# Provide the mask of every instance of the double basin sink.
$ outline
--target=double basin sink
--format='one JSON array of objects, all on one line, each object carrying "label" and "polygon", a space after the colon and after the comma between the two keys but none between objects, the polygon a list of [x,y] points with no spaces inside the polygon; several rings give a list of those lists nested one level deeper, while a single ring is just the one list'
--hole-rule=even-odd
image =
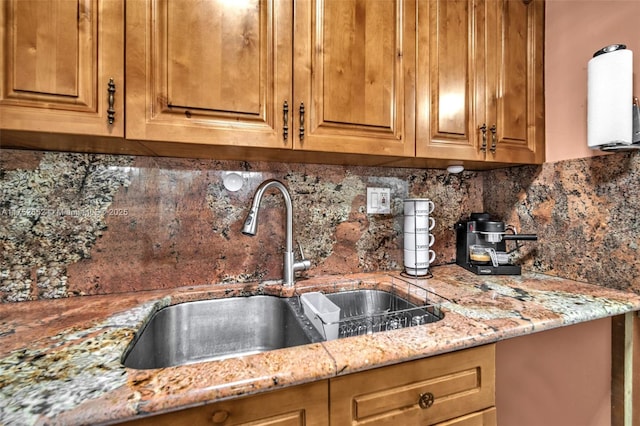
[{"label": "double basin sink", "polygon": [[[142,331],[132,343],[125,354],[123,362],[126,367],[137,369],[153,369],[248,355],[260,352],[324,341],[322,333],[314,327],[304,313],[298,297],[283,298],[275,296],[257,295],[190,302],[169,306],[155,312]],[[443,319],[440,311],[413,304],[398,296],[381,290],[353,290],[328,294],[327,298],[340,308],[340,337],[344,337],[433,322]]]}]

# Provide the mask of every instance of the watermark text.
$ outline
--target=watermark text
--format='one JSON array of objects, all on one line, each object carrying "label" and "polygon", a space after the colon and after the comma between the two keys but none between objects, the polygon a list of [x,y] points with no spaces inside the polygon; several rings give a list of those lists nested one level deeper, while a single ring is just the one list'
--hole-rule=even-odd
[{"label": "watermark text", "polygon": [[122,216],[127,216],[129,213],[128,209],[108,209],[104,210],[87,208],[83,209],[61,209],[39,208],[19,208],[15,209],[0,209],[0,216],[7,217],[30,217],[34,218],[46,216],[63,217],[63,216],[80,217]]}]

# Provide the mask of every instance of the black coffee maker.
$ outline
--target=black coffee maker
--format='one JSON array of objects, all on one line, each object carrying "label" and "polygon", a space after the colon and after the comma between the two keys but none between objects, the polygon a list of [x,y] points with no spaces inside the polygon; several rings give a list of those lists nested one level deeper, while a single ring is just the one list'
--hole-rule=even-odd
[{"label": "black coffee maker", "polygon": [[501,221],[493,220],[488,213],[472,213],[469,219],[457,222],[454,226],[456,233],[456,263],[468,270],[480,275],[521,275],[521,267],[511,263],[511,253],[518,249],[517,242],[514,250],[507,252],[506,247],[506,241],[511,240],[537,240],[537,234],[518,234],[514,228]]}]

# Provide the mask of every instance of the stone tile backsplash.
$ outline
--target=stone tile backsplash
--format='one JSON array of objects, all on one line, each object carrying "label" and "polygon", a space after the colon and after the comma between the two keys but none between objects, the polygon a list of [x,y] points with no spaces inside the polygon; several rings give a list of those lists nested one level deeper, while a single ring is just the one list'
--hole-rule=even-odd
[{"label": "stone tile backsplash", "polygon": [[522,249],[523,259],[527,269],[609,287],[640,292],[640,153],[620,152],[615,154],[547,164],[496,170],[484,174],[484,204],[485,210],[513,224],[523,233],[538,233],[539,240],[535,243],[524,243]]},{"label": "stone tile backsplash", "polygon": [[[402,199],[409,197],[425,197],[434,200],[436,265],[455,262],[455,239],[453,224],[471,212],[484,210],[527,233],[538,233],[539,241],[522,243],[521,258],[527,269],[640,293],[638,250],[640,242],[640,154],[626,153],[561,162],[452,175],[440,170],[246,162],[0,150],[0,248],[0,301],[7,302],[232,282],[244,282],[281,278],[284,237],[284,205],[278,192],[270,192],[263,198],[257,235],[251,238],[239,232],[255,189],[263,179],[278,178],[290,189],[294,206],[294,240],[300,243],[313,266],[305,276],[402,269]],[[366,211],[366,188],[370,186],[391,187],[392,215],[367,215]],[[225,190],[222,179],[229,170],[241,172],[244,186],[237,192]]]},{"label": "stone tile backsplash", "polygon": [[[453,224],[469,212],[482,210],[482,173],[473,172],[452,175],[440,170],[401,169],[297,164],[263,163],[2,150],[0,158],[0,183],[2,187],[0,210],[0,242],[2,249],[0,272],[0,299],[5,302],[164,288],[214,283],[239,282],[281,278],[284,237],[284,205],[279,194],[271,191],[263,198],[257,235],[253,238],[242,235],[240,229],[255,189],[261,181],[271,178],[280,179],[290,190],[294,206],[294,240],[301,243],[313,266],[307,275],[334,274],[402,269],[402,199],[409,197],[427,197],[434,201],[436,264],[451,263],[455,258]],[[367,215],[366,210],[366,190],[368,186],[391,187],[392,215]],[[243,172],[243,187],[237,192],[226,191],[222,178],[229,171]]]}]

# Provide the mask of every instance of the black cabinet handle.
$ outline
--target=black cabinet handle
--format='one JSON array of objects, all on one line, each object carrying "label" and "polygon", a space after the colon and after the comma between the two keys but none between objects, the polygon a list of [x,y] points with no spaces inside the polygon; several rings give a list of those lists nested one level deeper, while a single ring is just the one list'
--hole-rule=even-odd
[{"label": "black cabinet handle", "polygon": [[487,142],[487,128],[486,123],[483,123],[483,125],[479,127],[479,129],[482,133],[482,144],[480,148],[481,151],[486,152]]},{"label": "black cabinet handle", "polygon": [[424,409],[430,408],[433,404],[435,400],[435,398],[433,394],[429,392],[425,392],[427,393],[422,393],[419,395],[419,399],[418,403],[421,408]]},{"label": "black cabinet handle", "polygon": [[303,103],[301,102],[299,111],[300,113],[300,124],[299,135],[301,143],[304,139],[305,133],[304,125],[305,118],[305,108]]},{"label": "black cabinet handle", "polygon": [[108,120],[108,124],[113,124],[115,120],[115,112],[114,106],[116,87],[113,78],[110,78],[108,85],[108,107],[107,112]]},{"label": "black cabinet handle", "polygon": [[497,129],[495,124],[491,126],[490,130],[492,134],[492,141],[490,151],[495,154],[497,146],[497,137],[496,133]]},{"label": "black cabinet handle", "polygon": [[289,129],[288,124],[288,115],[289,111],[288,102],[285,100],[283,104],[283,138],[285,142],[288,140],[288,133]]}]

